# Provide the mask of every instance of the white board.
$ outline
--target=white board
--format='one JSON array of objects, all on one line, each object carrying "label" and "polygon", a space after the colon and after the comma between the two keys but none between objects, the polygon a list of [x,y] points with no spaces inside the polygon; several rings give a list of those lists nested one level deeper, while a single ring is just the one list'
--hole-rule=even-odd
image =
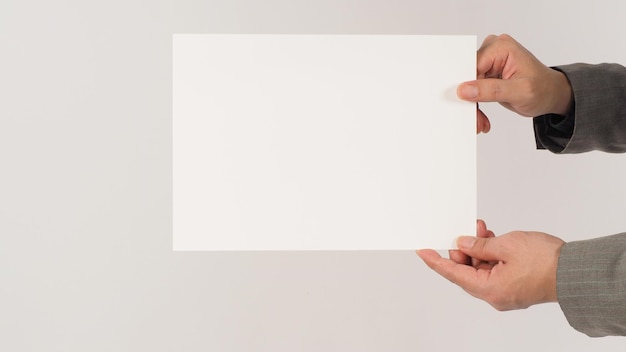
[{"label": "white board", "polygon": [[181,34],[173,36],[173,245],[175,250],[378,250],[452,247],[456,235],[474,235],[476,207],[475,106],[456,99],[455,90],[458,83],[474,79],[476,38],[472,36],[366,35],[227,35]]}]

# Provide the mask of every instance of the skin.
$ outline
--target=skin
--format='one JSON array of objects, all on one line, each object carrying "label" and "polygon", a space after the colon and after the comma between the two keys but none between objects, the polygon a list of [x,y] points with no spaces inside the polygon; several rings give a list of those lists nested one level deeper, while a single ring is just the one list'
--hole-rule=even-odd
[{"label": "skin", "polygon": [[[508,109],[526,117],[537,116],[550,113],[565,115],[569,110],[573,102],[573,98],[571,86],[565,75],[544,65],[527,50],[510,36],[504,34],[499,36],[492,35],[486,38],[477,53],[477,80],[465,82],[458,86],[457,91],[458,97],[464,100],[474,102],[498,102]],[[489,132],[491,125],[486,115],[477,108],[477,133],[485,133]]]},{"label": "skin", "polygon": [[541,232],[514,231],[497,237],[486,228],[484,221],[477,220],[477,237],[465,236],[459,237],[457,242],[458,250],[449,251],[450,260],[442,257],[435,251],[430,249],[418,250],[417,254],[429,267],[473,296],[485,301],[500,311],[526,308],[535,304],[551,302],[557,302],[556,283],[556,272],[560,250],[564,243],[561,239]]},{"label": "skin", "polygon": [[[565,242],[554,236],[539,232],[515,231],[496,237],[493,232],[488,230],[484,221],[478,219],[476,237],[460,236],[457,242],[458,249],[450,251],[448,259],[429,249],[418,250],[417,254],[429,267],[470,294],[489,303],[497,310],[523,309],[535,304],[558,301],[556,289],[556,273],[560,251]],[[565,115],[570,110],[573,100],[571,85],[565,75],[544,65],[509,35],[486,37],[477,54],[477,80],[462,83],[456,91],[460,99],[477,103],[477,133],[488,133],[492,127],[489,119],[478,107],[478,102],[497,102],[520,115],[530,117],[551,113]]]}]

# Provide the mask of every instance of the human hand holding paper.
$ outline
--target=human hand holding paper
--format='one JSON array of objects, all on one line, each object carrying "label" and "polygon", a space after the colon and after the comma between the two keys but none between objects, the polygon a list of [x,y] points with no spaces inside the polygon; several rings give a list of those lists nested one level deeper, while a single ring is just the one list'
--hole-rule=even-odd
[{"label": "human hand holding paper", "polygon": [[[563,73],[552,69],[544,65],[526,49],[508,35],[490,35],[484,41],[477,53],[477,80],[465,82],[458,86],[457,95],[462,99],[474,102],[498,102],[506,108],[523,116],[530,117],[551,113],[562,115],[567,114],[572,103],[572,91],[569,82]],[[488,133],[491,127],[488,117],[477,107],[477,133]]]},{"label": "human hand holding paper", "polygon": [[557,302],[556,285],[556,272],[560,250],[564,243],[561,239],[544,233],[516,231],[497,237],[492,232],[488,231],[484,222],[480,219],[477,223],[477,237],[462,236],[457,240],[459,251],[450,251],[450,259],[442,258],[435,250],[426,249],[416,251],[421,259],[432,269],[450,281],[458,285],[471,295],[485,301],[498,310],[508,310],[526,308],[535,304],[551,302]]},{"label": "human hand holding paper", "polygon": [[[488,230],[483,220],[477,220],[476,237],[460,236],[457,242],[459,250],[448,251],[450,259],[443,258],[433,250],[417,250],[418,254],[428,266],[472,295],[487,302],[500,311],[524,308],[534,304],[557,301],[556,286],[556,272],[560,250],[564,243],[561,239],[541,232],[514,231],[498,237]],[[507,108],[523,116],[536,116],[550,113],[564,115],[570,110],[572,102],[572,89],[565,75],[544,65],[509,35],[491,36],[485,39],[477,54],[477,80],[465,82],[458,86],[457,95],[462,99],[475,102],[498,102]],[[477,106],[476,134],[490,131],[490,120]]]}]

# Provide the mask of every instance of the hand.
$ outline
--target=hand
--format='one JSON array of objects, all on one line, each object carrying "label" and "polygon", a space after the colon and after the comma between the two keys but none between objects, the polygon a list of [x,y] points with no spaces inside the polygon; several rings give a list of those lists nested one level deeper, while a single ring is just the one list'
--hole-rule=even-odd
[{"label": "hand", "polygon": [[480,220],[477,223],[477,237],[462,236],[456,241],[460,251],[451,251],[449,259],[443,258],[436,252],[430,249],[418,250],[417,253],[429,267],[450,281],[458,285],[470,294],[487,302],[500,311],[525,308],[538,303],[557,302],[556,285],[556,272],[560,250],[564,243],[561,239],[544,233],[515,231],[495,238],[492,232],[487,230],[484,222]]},{"label": "hand", "polygon": [[[510,36],[504,34],[499,36],[492,35],[486,38],[477,53],[477,80],[463,83],[457,87],[457,95],[462,99],[474,102],[498,102],[505,107],[523,116],[530,117],[551,113],[563,115],[567,114],[572,103],[572,91],[570,83],[565,75],[544,65]],[[490,131],[489,118],[477,107],[477,133]]]}]

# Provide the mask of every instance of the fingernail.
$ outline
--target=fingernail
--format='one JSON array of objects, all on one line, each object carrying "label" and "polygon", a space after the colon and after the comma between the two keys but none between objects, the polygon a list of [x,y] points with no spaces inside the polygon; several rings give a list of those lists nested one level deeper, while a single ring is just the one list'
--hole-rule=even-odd
[{"label": "fingernail", "polygon": [[478,94],[478,89],[476,85],[472,84],[466,84],[468,83],[461,85],[458,90],[458,94],[461,99],[471,100],[477,98]]},{"label": "fingernail", "polygon": [[458,248],[467,249],[473,247],[474,243],[475,243],[476,239],[475,237],[467,236],[461,236],[457,238],[457,246]]}]

